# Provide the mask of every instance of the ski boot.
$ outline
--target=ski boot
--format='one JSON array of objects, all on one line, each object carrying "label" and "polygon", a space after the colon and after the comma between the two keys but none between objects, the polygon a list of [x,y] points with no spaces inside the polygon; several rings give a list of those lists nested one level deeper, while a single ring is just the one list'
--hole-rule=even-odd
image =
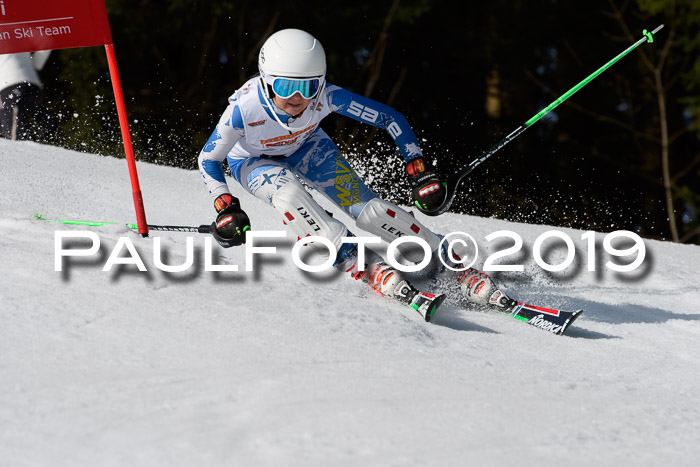
[{"label": "ski boot", "polygon": [[470,302],[480,306],[486,306],[488,305],[503,309],[500,311],[506,311],[518,303],[510,298],[498,289],[494,281],[486,274],[481,272],[474,268],[470,268],[458,274],[457,279],[459,290],[464,297]]},{"label": "ski boot", "polygon": [[447,295],[441,294],[436,295],[421,291],[401,276],[401,272],[382,261],[369,263],[363,271],[358,271],[356,264],[348,271],[355,280],[363,280],[379,295],[391,298],[407,305],[416,311],[428,322],[432,319],[437,309],[445,299]]}]

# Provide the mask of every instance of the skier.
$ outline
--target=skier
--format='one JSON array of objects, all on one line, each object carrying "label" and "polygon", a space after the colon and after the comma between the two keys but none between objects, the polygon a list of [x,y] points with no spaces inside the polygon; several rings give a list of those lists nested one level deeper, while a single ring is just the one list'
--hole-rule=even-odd
[{"label": "skier", "polygon": [[[378,255],[369,255],[364,269],[359,266],[356,244],[340,242],[343,237],[352,236],[347,227],[324,210],[309,194],[297,177],[319,192],[354,219],[358,227],[390,243],[400,235],[409,234],[422,238],[432,249],[432,264],[427,267],[435,272],[440,265],[438,255],[445,257],[444,247],[439,251],[441,237],[423,225],[405,210],[380,198],[366,186],[318,123],[332,111],[386,130],[395,142],[404,157],[416,204],[420,210],[432,210],[440,206],[445,198],[445,189],[439,178],[426,162],[413,131],[402,114],[387,106],[326,82],[326,61],[323,47],[312,35],[298,29],[284,29],[270,36],[259,51],[259,74],[249,80],[229,98],[229,104],[199,156],[199,167],[218,214],[211,233],[224,248],[245,243],[245,231],[250,228],[250,222],[238,199],[231,195],[224,177],[223,161],[227,159],[233,177],[252,195],[268,203],[280,213],[285,224],[301,239],[309,235],[326,237],[336,247],[337,257],[334,266],[366,282],[379,293],[410,305],[429,320],[444,297],[420,292]],[[471,301],[480,305],[492,304],[504,308],[508,303],[488,275],[469,269],[450,281]],[[397,248],[405,259],[414,263],[422,260],[424,252],[402,245]]]}]

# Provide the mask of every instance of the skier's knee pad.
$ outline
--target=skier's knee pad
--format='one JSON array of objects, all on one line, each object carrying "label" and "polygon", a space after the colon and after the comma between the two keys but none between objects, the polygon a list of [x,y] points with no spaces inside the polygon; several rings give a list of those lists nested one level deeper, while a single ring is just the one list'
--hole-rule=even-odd
[{"label": "skier's knee pad", "polygon": [[[357,226],[366,231],[378,236],[383,240],[390,243],[396,239],[405,236],[416,236],[427,242],[432,252],[437,250],[440,242],[440,238],[403,209],[393,204],[379,198],[374,198],[366,204],[357,219]],[[420,246],[412,242],[406,242],[397,247],[403,257],[414,263],[422,261],[425,253]]]},{"label": "skier's knee pad", "polygon": [[[309,236],[318,236],[326,238],[332,242],[338,252],[342,245],[342,238],[348,236],[348,230],[343,224],[332,217],[307,193],[305,189],[297,180],[293,180],[278,190],[272,198],[272,203],[276,210],[282,214],[284,222],[300,239]],[[327,257],[329,251],[324,245],[315,247],[323,256]],[[313,242],[308,245],[315,246]]]},{"label": "skier's knee pad", "polygon": [[272,204],[271,200],[274,195],[280,188],[289,183],[296,180],[285,163],[277,160],[263,159],[251,159],[240,165],[240,179],[243,186],[252,194],[256,197],[264,201]]}]

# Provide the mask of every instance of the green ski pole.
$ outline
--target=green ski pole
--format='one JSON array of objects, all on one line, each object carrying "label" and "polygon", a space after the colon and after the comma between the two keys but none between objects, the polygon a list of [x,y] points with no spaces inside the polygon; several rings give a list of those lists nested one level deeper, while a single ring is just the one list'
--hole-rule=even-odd
[{"label": "green ski pole", "polygon": [[643,32],[643,37],[629,47],[576,85],[504,138],[486,151],[479,157],[451,174],[444,183],[446,190],[446,196],[441,206],[431,211],[424,210],[418,205],[422,212],[431,216],[436,216],[444,213],[449,209],[455,198],[457,189],[461,181],[477,167],[535,123],[607,69],[640,45],[645,42],[653,43],[653,36],[665,26],[662,24],[649,33],[646,29]]},{"label": "green ski pole", "polygon": [[[199,233],[210,233],[211,225],[201,225],[197,227],[193,226],[150,225],[148,225],[149,230],[160,231],[196,232]],[[69,225],[74,225],[91,226],[95,227],[111,225],[117,225],[120,223],[112,222],[90,221],[71,220],[51,219],[46,219],[40,214],[35,214],[33,219],[38,220],[42,220],[48,222],[57,222]],[[127,223],[125,224],[129,229],[138,230],[137,224],[131,223]]]}]

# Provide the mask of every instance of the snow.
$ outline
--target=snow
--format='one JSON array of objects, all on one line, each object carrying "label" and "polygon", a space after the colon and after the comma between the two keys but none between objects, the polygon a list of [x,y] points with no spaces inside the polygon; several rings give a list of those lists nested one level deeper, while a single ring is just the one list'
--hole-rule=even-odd
[{"label": "snow", "polygon": [[[510,245],[485,242],[485,235],[503,229],[515,232],[524,240],[524,249],[509,260],[525,264],[525,272],[493,274],[512,295],[536,305],[586,309],[564,337],[555,336],[499,314],[462,309],[456,300],[447,300],[432,323],[425,323],[417,313],[380,296],[347,277],[303,273],[291,262],[292,239],[269,241],[279,252],[259,260],[253,272],[246,272],[244,248],[213,250],[216,264],[239,264],[239,272],[213,272],[204,270],[204,234],[155,232],[143,239],[121,223],[135,222],[126,161],[31,143],[0,140],[0,261],[0,464],[4,466],[175,466],[229,465],[256,466],[658,465],[693,466],[700,462],[700,410],[696,396],[700,388],[700,324],[698,278],[700,247],[645,240],[647,258],[634,273],[617,273],[602,266],[610,258],[602,249],[603,233],[596,234],[598,249],[595,273],[587,270],[584,232],[451,214],[430,218],[417,214],[420,221],[440,232],[467,231],[480,243],[480,266],[487,255]],[[196,225],[210,223],[214,212],[198,172],[137,163],[148,221],[153,224]],[[548,273],[534,263],[532,250],[536,237],[552,228],[568,235],[576,245],[576,263],[561,273]],[[55,231],[87,231],[97,232],[101,246],[98,256],[64,259],[62,272],[54,271]],[[231,183],[234,194],[240,197],[255,230],[283,230],[275,212]],[[149,271],[140,273],[132,264],[101,271],[119,238],[129,238]],[[188,236],[195,242],[195,267],[182,273],[165,273],[154,267],[153,241],[160,236],[165,264],[183,264]],[[47,218],[113,221],[119,223],[105,227],[72,226],[31,219],[38,212]],[[554,264],[564,258],[564,249],[551,248],[547,259]]]}]

